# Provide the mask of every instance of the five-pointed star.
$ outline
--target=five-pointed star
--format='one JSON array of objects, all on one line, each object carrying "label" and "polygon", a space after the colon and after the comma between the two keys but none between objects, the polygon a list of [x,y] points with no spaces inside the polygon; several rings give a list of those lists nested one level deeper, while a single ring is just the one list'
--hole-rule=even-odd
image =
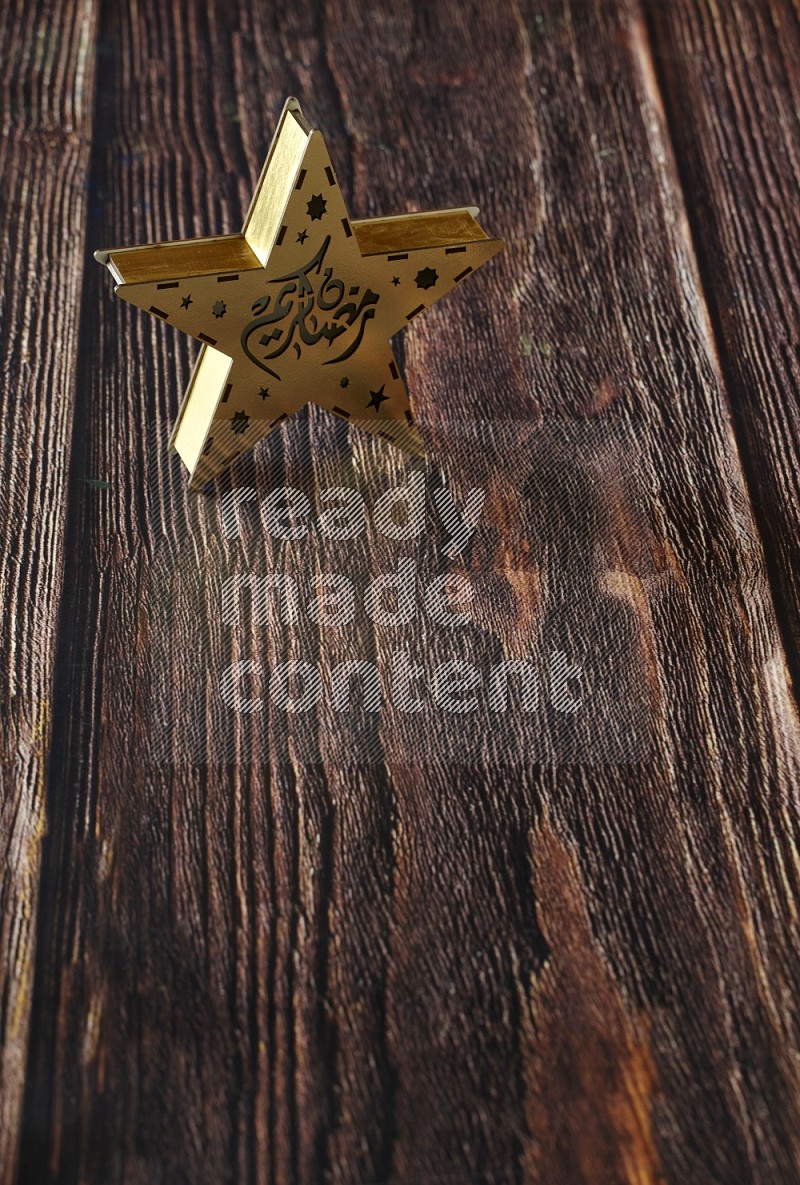
[{"label": "five-pointed star", "polygon": [[486,236],[471,207],[356,221],[349,219],[321,133],[306,122],[295,99],[287,100],[241,234],[96,252],[115,278],[117,294],[201,341],[202,347],[170,442],[190,469],[192,488],[203,485],[300,407],[311,402],[414,453],[424,451],[389,339],[498,251],[503,242]]},{"label": "five-pointed star", "polygon": [[372,407],[379,413],[381,404],[389,398],[384,394],[385,388],[385,384],[382,384],[380,388],[374,391],[370,390],[370,399],[367,406]]}]

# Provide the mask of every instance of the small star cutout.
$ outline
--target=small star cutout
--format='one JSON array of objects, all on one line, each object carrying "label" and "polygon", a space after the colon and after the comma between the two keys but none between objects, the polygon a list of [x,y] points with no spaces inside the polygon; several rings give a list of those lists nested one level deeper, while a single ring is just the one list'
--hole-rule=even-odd
[{"label": "small star cutout", "polygon": [[320,220],[326,212],[327,207],[327,203],[321,194],[317,195],[313,195],[307,204],[307,213],[312,220]]},{"label": "small star cutout", "polygon": [[220,318],[224,316],[227,310],[226,305],[222,300],[215,302],[212,308],[212,311],[215,318]]},{"label": "small star cutout", "polygon": [[181,307],[184,309],[188,309],[193,302],[190,293],[181,299]]},{"label": "small star cutout", "polygon": [[259,394],[262,400],[266,399],[269,395],[269,388],[265,387],[259,389]]},{"label": "small star cutout", "polygon": [[388,400],[389,397],[384,394],[385,384],[384,384],[376,391],[369,390],[371,398],[367,405],[369,407],[373,407],[378,413],[382,402]]},{"label": "small star cutout", "polygon": [[237,411],[230,422],[232,431],[237,434],[242,434],[247,430],[249,423],[249,416],[243,411]]},{"label": "small star cutout", "polygon": [[397,276],[393,276],[392,281],[391,281],[394,286],[398,286],[400,283],[400,278]]},{"label": "small star cutout", "polygon": [[340,381],[340,388],[346,388],[349,384],[349,378],[345,375]]},{"label": "small star cutout", "polygon": [[438,275],[434,268],[427,267],[420,270],[415,277],[417,287],[424,290],[431,288],[438,282]]},{"label": "small star cutout", "polygon": [[304,229],[298,233],[296,241],[297,243],[302,244],[304,243],[309,233]]}]

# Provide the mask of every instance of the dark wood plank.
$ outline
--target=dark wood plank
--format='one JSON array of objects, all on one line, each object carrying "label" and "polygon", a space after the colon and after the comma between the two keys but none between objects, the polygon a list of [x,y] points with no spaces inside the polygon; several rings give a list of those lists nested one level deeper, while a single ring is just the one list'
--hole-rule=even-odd
[{"label": "dark wood plank", "polygon": [[3,259],[0,310],[3,344],[0,368],[4,410],[0,449],[0,628],[2,741],[0,751],[2,865],[0,885],[0,1182],[13,1179],[20,1124],[33,982],[41,843],[45,825],[45,781],[49,755],[53,672],[63,569],[65,519],[87,206],[86,179],[91,138],[94,62],[95,4],[34,2],[6,4],[0,26],[0,125],[0,177],[0,235]]},{"label": "dark wood plank", "polygon": [[[232,571],[347,572],[361,588],[403,553],[374,527],[346,548],[317,533],[296,547],[271,538],[246,505],[239,540],[223,534],[220,496],[193,499],[162,448],[189,366],[188,348],[163,327],[110,300],[101,270],[90,283],[79,434],[106,489],[83,492],[76,504],[56,752],[23,1170],[25,1180],[142,1181],[693,1181],[792,1180],[798,1100],[791,984],[796,977],[798,731],[760,545],[736,453],[639,8],[610,0],[513,6],[302,4],[185,10],[150,1],[122,15],[110,4],[102,21],[98,159],[92,186],[105,196],[91,246],[236,229],[284,93],[295,91],[324,129],[354,216],[475,200],[508,247],[485,271],[408,331],[404,355],[419,418],[431,442],[427,498],[443,465],[458,495],[477,483],[487,488],[487,513],[463,564],[481,595],[461,632],[380,629],[363,614],[334,640],[305,614],[291,629],[221,621],[220,585]],[[480,664],[525,652],[540,640],[586,651],[592,699],[571,732],[554,712],[491,731],[474,750],[476,723],[456,730],[441,716],[386,710],[322,728],[322,711],[291,720],[278,709],[234,716],[221,710],[218,676],[233,659],[376,657],[383,668],[398,644],[437,660],[467,652]],[[313,411],[292,421],[233,476],[262,497],[278,486],[358,485],[370,500],[414,471],[405,459]],[[442,569],[441,534],[430,516],[413,554],[426,577]]]},{"label": "dark wood plank", "polygon": [[[512,569],[519,619],[511,638],[555,620],[563,596],[576,633],[601,643],[603,622],[618,635],[609,657],[627,654],[626,629],[634,628],[652,678],[655,718],[651,760],[626,769],[604,762],[531,775],[515,790],[521,846],[532,813],[526,858],[537,894],[537,930],[525,932],[547,954],[543,974],[515,977],[519,1027],[529,1038],[522,1058],[507,1063],[527,1087],[523,1163],[529,1180],[706,1180],[793,1177],[798,1090],[792,1056],[799,1034],[785,991],[797,969],[795,815],[786,805],[797,785],[797,723],[755,527],[731,439],[731,424],[668,145],[641,13],[633,4],[522,4],[519,18],[404,9],[392,36],[365,20],[366,54],[345,10],[330,52],[341,88],[347,91],[361,185],[379,210],[409,167],[447,201],[475,164],[474,143],[486,144],[471,190],[510,243],[484,284],[497,300],[495,315],[436,309],[415,327],[405,351],[419,401],[445,441],[456,413],[583,421],[594,427],[598,474],[587,459],[583,491],[574,451],[530,441],[527,473],[515,459],[540,505],[520,506],[499,481],[495,566]],[[394,1050],[403,1071],[394,1153],[409,1175],[448,1171],[437,1088],[470,1060],[470,1036],[452,1061],[435,1041],[448,1001],[445,973],[420,1031],[418,1013],[397,1003],[394,1030],[419,1033],[416,1059],[398,1042]],[[458,862],[431,887],[429,872],[457,829],[453,808],[419,824],[418,799],[397,794],[413,860],[399,858],[393,892],[425,915],[432,899],[442,917],[459,885]],[[601,467],[602,438],[617,429],[644,481],[644,516],[625,516]],[[497,939],[526,972],[536,963],[500,922]],[[507,825],[510,812],[487,778],[476,779],[494,808],[493,827]],[[414,953],[396,945],[394,974],[414,979]],[[463,972],[474,974],[477,943],[456,960]],[[534,543],[529,582],[519,579],[529,538]],[[449,151],[427,155],[433,126]],[[454,957],[439,928],[438,967]],[[382,62],[378,101],[360,100],[375,88],[375,60]],[[475,1144],[461,1171],[481,1171]],[[441,798],[464,784],[442,775]],[[483,1114],[477,1088],[471,1098],[470,1119]],[[758,1034],[745,1052],[737,1034]],[[476,324],[488,348],[474,347]]]},{"label": "dark wood plank", "polygon": [[796,328],[800,314],[800,224],[796,213],[800,175],[800,15],[792,0],[736,0],[722,5],[688,1],[666,5],[648,1],[646,7],[656,46],[655,66],[662,83],[691,225],[732,405],[735,429],[764,543],[794,683],[800,687],[800,367]]}]

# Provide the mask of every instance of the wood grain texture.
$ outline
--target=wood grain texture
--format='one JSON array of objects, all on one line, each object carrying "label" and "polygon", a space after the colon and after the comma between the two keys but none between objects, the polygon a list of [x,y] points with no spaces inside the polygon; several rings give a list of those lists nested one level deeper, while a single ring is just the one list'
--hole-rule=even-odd
[{"label": "wood grain texture", "polygon": [[95,37],[93,2],[6,4],[0,22],[0,128],[0,235],[3,259],[0,310],[3,343],[0,366],[4,410],[0,449],[0,666],[2,673],[0,693],[0,834],[2,845],[0,880],[0,1182],[12,1180],[20,1125],[33,983],[41,841],[45,825],[45,783],[48,761],[57,622],[63,573],[64,532],[80,310],[87,194],[85,182],[91,139]]},{"label": "wood grain texture", "polygon": [[[354,218],[473,201],[508,246],[490,267],[407,331],[403,355],[418,417],[431,444],[426,493],[444,467],[459,494],[474,483],[487,488],[485,520],[462,564],[482,593],[459,637],[410,629],[394,637],[362,615],[336,644],[306,614],[292,630],[223,625],[219,587],[230,571],[347,572],[361,588],[400,554],[373,526],[346,550],[318,534],[293,547],[267,536],[245,506],[240,539],[224,536],[219,497],[195,498],[163,449],[191,363],[187,343],[110,297],[101,268],[88,277],[74,464],[104,484],[74,487],[67,574],[20,1181],[27,1182],[555,1182],[790,1182],[798,1177],[798,1111],[798,724],[759,537],[748,499],[641,11],[631,0],[501,4],[164,5],[145,0],[123,12],[111,2],[102,11],[89,247],[238,230],[283,96],[293,92],[323,129]],[[494,733],[479,752],[456,750],[447,723],[392,711],[333,730],[271,710],[232,718],[219,714],[218,676],[226,661],[372,656],[385,665],[398,641],[444,657],[458,647],[479,662],[524,653],[536,638],[597,649],[591,704],[576,733],[525,720],[510,751]],[[370,498],[413,472],[404,458],[312,410],[285,425],[231,479],[264,493],[287,482],[307,491],[354,483]],[[413,554],[427,575],[442,563],[433,520]],[[638,675],[646,693],[620,705],[614,699]]]},{"label": "wood grain texture", "polygon": [[657,49],[655,63],[671,122],[688,211],[731,400],[734,419],[777,600],[795,687],[800,685],[800,369],[798,358],[800,225],[796,212],[800,179],[800,13],[791,0],[739,2],[646,4]]}]

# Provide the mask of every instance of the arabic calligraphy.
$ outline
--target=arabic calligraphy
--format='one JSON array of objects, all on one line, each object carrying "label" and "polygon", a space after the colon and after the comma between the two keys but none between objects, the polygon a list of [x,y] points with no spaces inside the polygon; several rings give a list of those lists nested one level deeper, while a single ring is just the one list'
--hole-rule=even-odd
[{"label": "arabic calligraphy", "polygon": [[329,234],[306,265],[270,282],[281,287],[276,296],[270,293],[256,301],[251,308],[255,318],[244,327],[241,340],[243,350],[252,362],[278,379],[282,376],[270,364],[278,362],[291,350],[295,359],[300,359],[305,348],[314,348],[324,341],[329,352],[336,342],[340,348],[322,364],[331,365],[351,357],[361,344],[367,322],[374,318],[379,295],[367,287],[362,294],[358,286],[349,287],[345,301],[345,282],[333,276],[333,267],[323,265],[331,239]]}]

